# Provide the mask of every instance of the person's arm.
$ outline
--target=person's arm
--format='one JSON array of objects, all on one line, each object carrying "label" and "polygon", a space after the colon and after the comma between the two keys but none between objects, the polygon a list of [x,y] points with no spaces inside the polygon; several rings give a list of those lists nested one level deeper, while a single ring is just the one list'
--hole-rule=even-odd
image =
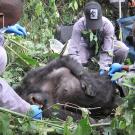
[{"label": "person's arm", "polygon": [[68,52],[70,56],[71,54],[71,57],[78,61],[80,64],[81,62],[79,54],[79,47],[78,47],[80,42],[81,36],[79,28],[78,30],[78,25],[76,22],[73,27],[72,35],[70,41],[69,39],[68,48]]},{"label": "person's arm", "polygon": [[71,38],[68,45],[68,53],[71,57],[75,59],[80,63],[86,63],[88,62],[89,52],[87,48],[87,46],[88,46],[84,40],[84,38],[82,36],[82,31],[84,31],[86,26],[85,25],[85,18],[83,17],[81,18],[74,24]]},{"label": "person's arm", "polygon": [[[109,74],[111,76],[112,76],[117,72],[121,72],[123,70],[127,71],[127,72],[131,70],[132,68],[133,70],[133,64],[132,66],[124,65],[117,63],[113,63],[110,68],[109,71],[108,75]],[[135,68],[134,67],[134,69],[135,69]]]},{"label": "person's arm", "polygon": [[28,113],[29,116],[29,113],[31,117],[37,119],[41,119],[42,117],[42,110],[36,105],[31,105],[20,97],[12,88],[5,80],[1,79],[0,80],[0,107],[1,107],[14,111],[19,113],[26,114]]},{"label": "person's arm", "polygon": [[121,70],[124,70],[128,72],[131,71],[135,71],[135,64],[131,65],[126,65],[118,64],[122,66],[121,67],[119,66],[120,71]]},{"label": "person's arm", "polygon": [[9,86],[7,82],[2,79],[0,79],[0,106],[11,110],[17,112],[25,114],[25,113],[29,111],[31,106],[30,105],[29,103],[28,103],[15,93],[16,92],[12,89],[13,88]]},{"label": "person's arm", "polygon": [[112,64],[113,56],[114,41],[113,37],[114,39],[114,28],[111,22],[107,21],[107,23],[105,23],[103,30],[104,38],[104,42],[101,48],[100,57],[99,66],[100,64],[100,69],[107,70],[109,69],[109,65]]},{"label": "person's arm", "polygon": [[135,64],[133,65],[128,66],[130,65],[124,65],[117,63],[113,63],[110,68],[109,71],[108,75],[109,74],[111,76],[112,76],[117,72],[121,72],[123,70],[128,71],[126,72],[131,71],[135,71]]}]

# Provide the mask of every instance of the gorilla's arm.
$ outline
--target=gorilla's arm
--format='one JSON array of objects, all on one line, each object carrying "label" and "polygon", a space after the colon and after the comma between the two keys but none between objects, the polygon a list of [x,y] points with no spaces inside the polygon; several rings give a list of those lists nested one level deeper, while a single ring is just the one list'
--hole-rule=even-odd
[{"label": "gorilla's arm", "polygon": [[83,65],[79,63],[74,59],[69,56],[65,56],[60,59],[62,64],[63,64],[63,66],[69,69],[73,75],[77,77],[79,80],[81,77],[81,76],[88,73],[88,71],[83,68],[85,67],[81,66]]},{"label": "gorilla's arm", "polygon": [[[80,79],[81,75],[86,74],[87,74],[87,71],[85,71],[83,66],[75,60],[69,56],[67,55],[68,56],[63,56],[50,62],[44,67],[36,70],[34,68],[32,75],[34,74],[35,75],[44,76],[52,72],[53,70],[58,69],[62,67],[65,67],[69,69],[73,75],[79,79]],[[27,73],[30,75],[31,72]]]}]

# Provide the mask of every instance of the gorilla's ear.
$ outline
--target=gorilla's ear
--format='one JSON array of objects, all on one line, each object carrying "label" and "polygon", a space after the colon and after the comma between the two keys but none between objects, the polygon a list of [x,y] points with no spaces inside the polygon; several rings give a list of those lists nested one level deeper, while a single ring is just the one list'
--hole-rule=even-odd
[{"label": "gorilla's ear", "polygon": [[0,28],[3,27],[3,18],[4,20],[4,26],[7,26],[15,24],[20,18],[22,14],[23,8],[23,0],[0,0],[0,15],[1,13],[0,18]]}]

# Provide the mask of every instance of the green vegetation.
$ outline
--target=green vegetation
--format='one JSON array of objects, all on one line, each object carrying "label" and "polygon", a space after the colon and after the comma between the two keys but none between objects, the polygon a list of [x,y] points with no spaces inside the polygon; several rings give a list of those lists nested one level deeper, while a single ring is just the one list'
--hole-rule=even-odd
[{"label": "green vegetation", "polygon": [[[26,38],[10,35],[5,35],[5,46],[8,53],[8,64],[5,72],[3,76],[14,88],[20,82],[22,78],[28,70],[41,66],[43,66],[49,61],[54,58],[60,55],[55,53],[50,49],[50,44],[49,40],[54,38],[56,28],[56,24],[72,24],[74,20],[78,17],[78,12],[80,12],[86,1],[82,0],[69,0],[71,1],[61,0],[57,1],[53,0],[47,0],[49,1],[41,0],[27,0],[24,7],[24,13],[19,23],[25,26],[30,34]],[[87,109],[79,108],[83,111],[82,119],[79,121],[73,122],[73,119],[69,116],[66,121],[58,120],[57,118],[52,120],[46,119],[40,121],[36,120],[33,120],[26,116],[23,116],[17,113],[1,108],[0,109],[0,134],[7,135],[27,135],[31,134],[42,135],[55,134],[55,135],[59,134],[68,135],[97,135],[100,133],[95,129],[102,125],[105,135],[115,135],[119,133],[123,135],[134,135],[135,123],[135,92],[132,90],[135,86],[135,77],[133,76],[130,78],[125,78],[124,84],[122,84],[124,88],[129,90],[129,95],[124,99],[124,103],[118,108],[116,112],[116,116],[113,120],[111,125],[108,123],[104,123],[96,124],[92,125],[89,120]],[[115,76],[115,79],[121,75],[122,74]]]}]

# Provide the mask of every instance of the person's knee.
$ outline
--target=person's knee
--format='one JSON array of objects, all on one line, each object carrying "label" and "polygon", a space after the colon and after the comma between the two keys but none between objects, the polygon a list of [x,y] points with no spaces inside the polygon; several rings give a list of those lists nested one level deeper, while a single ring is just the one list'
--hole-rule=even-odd
[{"label": "person's knee", "polygon": [[117,44],[118,48],[117,46],[116,51],[117,55],[119,55],[127,57],[129,50],[129,49],[123,42],[119,41],[117,41]]},{"label": "person's knee", "polygon": [[123,56],[125,59],[127,57],[129,50],[129,48],[127,47],[123,47],[125,48],[120,49],[119,55]]},{"label": "person's knee", "polygon": [[115,49],[114,54],[114,62],[122,63],[127,57],[128,55],[129,49],[124,43],[118,42],[121,43],[117,49]]}]

